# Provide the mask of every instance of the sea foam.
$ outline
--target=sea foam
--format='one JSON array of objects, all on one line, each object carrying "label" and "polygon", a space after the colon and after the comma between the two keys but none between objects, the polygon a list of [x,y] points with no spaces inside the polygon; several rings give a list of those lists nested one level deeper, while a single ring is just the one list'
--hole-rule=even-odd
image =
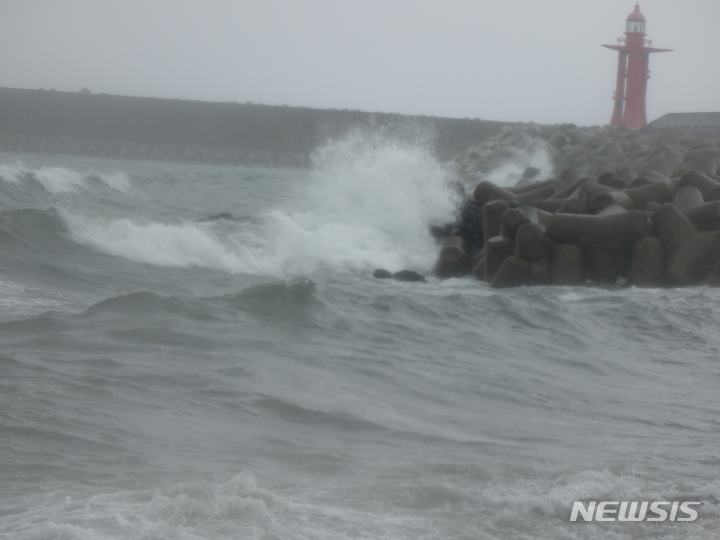
[{"label": "sea foam", "polygon": [[17,184],[29,179],[34,179],[38,182],[50,193],[57,194],[71,191],[79,187],[86,187],[89,180],[97,178],[113,189],[126,192],[130,185],[129,177],[124,172],[100,173],[92,171],[80,172],[60,167],[43,167],[39,169],[29,169],[21,162],[17,161],[13,164],[0,163],[0,178],[9,183]]},{"label": "sea foam", "polygon": [[314,158],[314,168],[307,184],[292,186],[289,200],[279,201],[278,207],[266,212],[257,223],[218,221],[202,223],[191,221],[169,223],[122,217],[90,216],[62,213],[73,241],[103,252],[143,263],[179,267],[200,266],[228,272],[270,275],[303,275],[325,269],[331,270],[366,271],[376,267],[385,267],[393,271],[408,268],[427,270],[434,259],[436,246],[428,231],[429,225],[452,219],[456,201],[447,186],[450,174],[422,147],[360,135],[352,135],[319,149]]}]

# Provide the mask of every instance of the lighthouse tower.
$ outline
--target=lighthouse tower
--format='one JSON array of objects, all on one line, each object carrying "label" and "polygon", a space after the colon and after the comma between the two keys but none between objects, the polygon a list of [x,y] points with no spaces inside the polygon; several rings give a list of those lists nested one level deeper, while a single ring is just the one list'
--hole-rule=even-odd
[{"label": "lighthouse tower", "polygon": [[646,20],[636,4],[634,12],[629,15],[626,22],[625,38],[618,38],[618,45],[604,45],[602,46],[619,52],[616,92],[614,97],[615,104],[610,125],[615,126],[623,125],[632,128],[639,128],[647,125],[646,110],[646,101],[647,81],[650,77],[649,62],[649,53],[668,52],[672,49],[659,49],[651,47],[653,41],[645,39],[646,33]]}]

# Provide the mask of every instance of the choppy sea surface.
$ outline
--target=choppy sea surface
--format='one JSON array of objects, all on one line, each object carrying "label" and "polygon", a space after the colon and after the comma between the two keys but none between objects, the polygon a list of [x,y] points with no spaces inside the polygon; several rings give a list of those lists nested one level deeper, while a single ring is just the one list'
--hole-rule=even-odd
[{"label": "choppy sea surface", "polygon": [[[406,283],[372,278],[373,268],[431,270],[437,248],[426,227],[452,218],[454,202],[444,186],[449,174],[421,148],[349,139],[318,150],[312,169],[304,171],[0,154],[0,537],[11,539],[265,539],[716,539],[720,536],[720,291],[702,287],[670,290],[537,287],[498,291],[471,279]],[[695,523],[570,523],[573,501],[702,501]]]}]

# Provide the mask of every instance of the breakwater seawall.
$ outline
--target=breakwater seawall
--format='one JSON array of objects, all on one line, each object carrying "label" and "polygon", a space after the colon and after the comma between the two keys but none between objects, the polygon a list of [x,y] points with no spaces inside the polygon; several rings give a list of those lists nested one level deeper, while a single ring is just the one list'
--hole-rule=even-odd
[{"label": "breakwater seawall", "polygon": [[[720,286],[720,136],[695,135],[648,126],[637,131],[622,127],[581,128],[568,124],[556,126],[507,128],[499,135],[467,150],[455,158],[456,169],[465,182],[456,186],[462,196],[466,185],[476,184],[464,199],[456,223],[433,228],[433,234],[442,242],[435,270],[437,277],[446,278],[471,274],[497,288],[527,285],[629,285],[648,288],[697,285]],[[497,169],[507,162],[522,162],[542,152],[560,173],[551,174],[534,167],[527,167],[520,178],[511,174],[498,178]],[[490,180],[501,180],[502,186]]]},{"label": "breakwater seawall", "polygon": [[0,88],[0,151],[57,154],[118,158],[291,167],[308,167],[311,153],[320,145],[335,137],[342,137],[353,129],[380,129],[395,137],[418,137],[420,132],[429,138],[437,158],[445,162],[468,147],[496,134],[511,123],[470,119],[457,119],[344,110],[195,101],[56,91]]}]

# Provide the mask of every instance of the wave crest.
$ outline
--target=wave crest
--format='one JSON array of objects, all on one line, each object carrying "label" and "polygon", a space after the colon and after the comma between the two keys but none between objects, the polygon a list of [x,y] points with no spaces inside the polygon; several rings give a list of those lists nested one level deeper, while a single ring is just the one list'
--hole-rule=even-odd
[{"label": "wave crest", "polygon": [[115,190],[125,192],[130,186],[130,181],[128,175],[122,172],[101,173],[89,171],[83,173],[60,167],[42,167],[38,169],[28,169],[22,162],[18,161],[13,164],[0,163],[0,176],[6,183],[19,184],[28,180],[35,180],[42,185],[45,190],[53,194],[57,194],[72,191],[79,187],[87,187],[89,181],[98,180]]},{"label": "wave crest", "polygon": [[428,269],[434,259],[436,246],[428,231],[430,224],[451,220],[455,209],[455,194],[447,188],[450,174],[423,146],[415,146],[383,139],[367,139],[365,135],[352,134],[344,139],[330,143],[317,152],[308,183],[292,183],[278,200],[278,206],[251,222],[216,221],[200,222],[181,221],[170,223],[122,217],[110,219],[105,216],[90,217],[67,213],[63,215],[73,240],[102,252],[123,257],[137,262],[176,267],[200,266],[228,272],[275,276],[306,275],[321,271],[366,271],[381,267],[395,271],[407,268]]}]

